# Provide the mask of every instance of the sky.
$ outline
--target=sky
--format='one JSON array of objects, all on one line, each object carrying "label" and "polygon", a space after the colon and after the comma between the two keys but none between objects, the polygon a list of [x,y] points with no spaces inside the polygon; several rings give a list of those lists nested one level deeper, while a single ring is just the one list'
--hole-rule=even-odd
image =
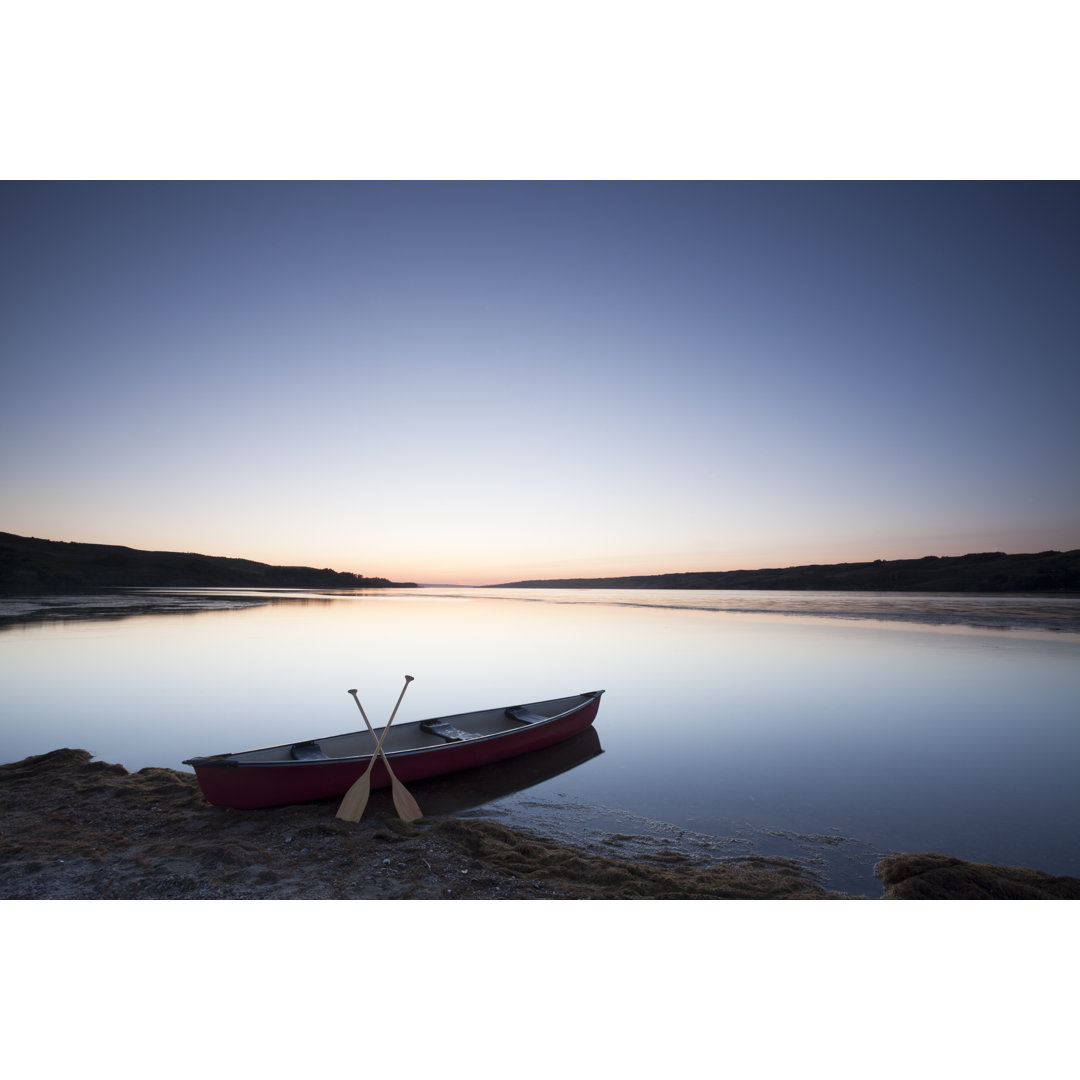
[{"label": "sky", "polygon": [[421,583],[491,584],[518,580],[752,568],[990,552],[1080,548],[1080,352],[1080,189],[1071,182],[236,182],[7,182],[0,184],[1,530],[23,535],[322,567]]}]

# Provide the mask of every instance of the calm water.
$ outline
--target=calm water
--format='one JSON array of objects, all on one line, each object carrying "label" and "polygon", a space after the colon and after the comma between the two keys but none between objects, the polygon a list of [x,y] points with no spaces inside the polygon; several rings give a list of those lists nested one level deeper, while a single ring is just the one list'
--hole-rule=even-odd
[{"label": "calm water", "polygon": [[[456,812],[525,825],[611,854],[641,855],[665,846],[714,858],[756,852],[797,857],[835,887],[876,897],[872,864],[887,852],[934,850],[969,859],[1034,866],[1054,873],[1080,875],[1076,822],[1080,821],[1080,600],[753,592],[426,589],[361,593],[179,593],[0,603],[0,761],[10,761],[63,746],[82,747],[133,770],[149,764],[177,768],[185,757],[334,734],[361,726],[347,689],[355,686],[372,721],[388,716],[407,673],[416,676],[397,715],[409,720],[605,688],[592,739],[462,779],[410,787],[427,812]],[[151,603],[162,613],[123,617]]]}]

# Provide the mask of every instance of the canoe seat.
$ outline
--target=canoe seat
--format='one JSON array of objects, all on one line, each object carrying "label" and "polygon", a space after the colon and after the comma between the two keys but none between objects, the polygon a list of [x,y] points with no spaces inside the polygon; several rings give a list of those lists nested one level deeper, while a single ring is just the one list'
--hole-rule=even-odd
[{"label": "canoe seat", "polygon": [[291,747],[290,752],[291,758],[295,760],[320,760],[328,758],[317,741],[312,740],[305,742],[296,744]]},{"label": "canoe seat", "polygon": [[437,720],[427,720],[420,723],[421,729],[441,737],[448,742],[462,741],[475,737],[474,734],[460,730],[445,722]]},{"label": "canoe seat", "polygon": [[506,715],[513,719],[520,721],[527,724],[532,724],[549,720],[550,717],[543,716],[529,711],[522,706],[507,708]]}]

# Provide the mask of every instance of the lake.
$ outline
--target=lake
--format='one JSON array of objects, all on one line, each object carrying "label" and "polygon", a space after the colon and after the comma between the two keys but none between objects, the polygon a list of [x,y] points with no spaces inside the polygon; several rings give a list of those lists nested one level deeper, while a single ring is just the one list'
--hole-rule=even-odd
[{"label": "lake", "polygon": [[414,677],[397,716],[402,721],[605,689],[594,734],[567,748],[463,778],[409,786],[423,809],[498,819],[612,855],[639,856],[665,847],[713,859],[756,853],[795,857],[833,888],[871,897],[880,895],[872,864],[891,851],[929,851],[1080,876],[1076,824],[1080,819],[1080,599],[1051,598],[648,590],[530,590],[429,588],[355,592],[135,591],[104,597],[0,601],[0,761],[12,761],[60,747],[80,747],[133,770],[149,765],[179,768],[186,757],[327,736],[363,726],[347,690],[355,686],[373,724],[386,721],[408,673]]}]

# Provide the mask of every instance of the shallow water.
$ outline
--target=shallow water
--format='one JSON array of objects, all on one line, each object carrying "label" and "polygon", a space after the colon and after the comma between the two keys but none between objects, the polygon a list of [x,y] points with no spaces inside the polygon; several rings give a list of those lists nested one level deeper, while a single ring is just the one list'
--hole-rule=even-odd
[{"label": "shallow water", "polygon": [[104,760],[179,768],[185,757],[334,734],[361,726],[347,689],[355,686],[372,721],[390,714],[406,673],[415,676],[397,716],[409,720],[605,688],[593,745],[570,747],[568,755],[412,789],[421,806],[530,826],[611,854],[638,855],[663,846],[712,857],[760,852],[798,857],[833,887],[875,897],[872,863],[890,851],[934,850],[978,861],[1024,864],[1059,874],[1080,875],[1074,823],[1080,819],[1077,767],[1080,762],[1080,600],[1056,598],[921,596],[891,594],[570,590],[422,589],[345,593],[170,592],[50,601],[50,611],[0,610],[1,761],[62,747],[85,747]]}]

